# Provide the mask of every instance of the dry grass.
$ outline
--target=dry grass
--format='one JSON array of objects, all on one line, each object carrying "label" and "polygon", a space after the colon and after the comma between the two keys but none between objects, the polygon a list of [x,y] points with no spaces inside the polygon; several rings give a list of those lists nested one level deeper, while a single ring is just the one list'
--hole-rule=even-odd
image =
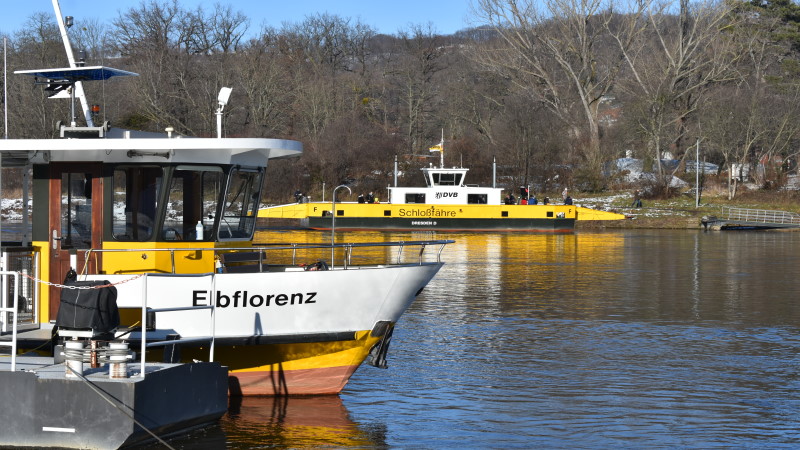
[{"label": "dry grass", "polygon": [[723,206],[729,206],[754,209],[773,210],[800,213],[800,191],[790,190],[752,190],[745,188],[740,189],[733,200],[728,200],[727,187],[707,187],[702,193],[699,207],[695,207],[695,192],[689,192],[667,199],[643,199],[644,208],[630,208],[632,197],[629,191],[610,194],[584,199],[578,199],[576,203],[588,207],[615,211],[630,217],[626,220],[598,222],[577,222],[577,228],[649,228],[672,229],[702,228],[701,220],[705,216],[720,215]]}]

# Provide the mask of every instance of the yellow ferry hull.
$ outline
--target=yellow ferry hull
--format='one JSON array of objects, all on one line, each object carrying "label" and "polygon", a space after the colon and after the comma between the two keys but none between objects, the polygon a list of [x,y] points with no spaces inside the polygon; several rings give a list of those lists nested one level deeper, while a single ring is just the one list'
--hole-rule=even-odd
[{"label": "yellow ferry hull", "polygon": [[[223,361],[230,368],[229,383],[229,394],[236,396],[311,395],[335,394],[341,392],[351,376],[368,356],[371,348],[379,342],[381,338],[372,336],[369,330],[352,333],[354,338],[325,342],[290,343],[281,344],[217,346],[216,359]],[[207,348],[184,348],[181,360],[187,360],[207,356]]]},{"label": "yellow ferry hull", "polygon": [[[624,215],[570,205],[454,205],[337,203],[336,208],[335,227],[343,230],[374,229],[397,230],[429,230],[452,231],[459,230],[492,231],[573,232],[576,220],[624,220]],[[299,225],[314,229],[331,229],[331,203],[301,203],[262,208],[258,217],[266,219],[297,221]]]}]

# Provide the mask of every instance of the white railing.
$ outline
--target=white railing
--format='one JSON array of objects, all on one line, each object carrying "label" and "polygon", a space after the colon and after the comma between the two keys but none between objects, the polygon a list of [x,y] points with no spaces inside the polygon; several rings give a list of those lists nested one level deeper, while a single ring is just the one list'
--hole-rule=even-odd
[{"label": "white railing", "polygon": [[[148,276],[160,276],[157,274],[144,274],[141,281],[142,285],[141,327],[140,372],[140,377],[145,378],[146,348],[148,348],[171,345],[178,345],[185,343],[203,341],[210,341],[209,358],[209,362],[214,362],[215,336],[215,307],[214,302],[207,306],[176,307],[149,309],[147,307],[147,284]],[[195,337],[186,339],[159,341],[147,343],[147,313],[162,313],[195,310],[210,309],[211,313],[210,318],[210,329],[209,336],[205,337]],[[216,276],[211,273],[211,292],[215,292],[215,284]],[[198,275],[199,276],[209,276],[208,274]],[[155,320],[156,325],[159,322]]]},{"label": "white railing", "polygon": [[722,217],[729,221],[736,221],[756,223],[762,223],[788,225],[800,225],[800,214],[784,211],[753,209],[730,207],[723,206],[722,209]]},{"label": "white railing", "polygon": [[[0,295],[0,313],[2,313],[3,331],[6,332],[6,328],[9,321],[9,314],[12,318],[11,341],[0,341],[0,346],[7,346],[11,348],[11,371],[16,371],[17,335],[17,316],[20,282],[20,273],[11,271],[0,271],[0,291],[2,291]],[[13,301],[9,302],[8,293],[8,280],[13,276],[14,284]]]},{"label": "white railing", "polygon": [[[385,258],[387,262],[393,261],[397,264],[401,264],[402,257],[405,249],[409,247],[419,247],[418,258],[415,263],[421,265],[425,263],[424,258],[426,247],[433,246],[439,248],[436,252],[436,263],[441,263],[441,254],[445,245],[456,241],[450,240],[433,240],[429,241],[406,241],[371,243],[345,243],[332,245],[328,243],[324,244],[289,244],[267,245],[256,245],[249,247],[223,248],[192,247],[180,248],[118,249],[86,249],[85,261],[89,260],[91,254],[100,253],[121,253],[132,252],[136,253],[169,252],[171,264],[171,273],[176,274],[175,252],[214,252],[215,256],[224,253],[247,252],[269,253],[273,254],[283,251],[291,251],[291,265],[298,265],[298,251],[332,250],[337,248],[343,250],[343,269],[348,269],[352,264],[352,258],[356,249],[360,250],[383,247],[396,247],[397,251],[396,257],[389,257]],[[260,256],[257,264],[261,266],[265,258]],[[132,271],[137,271],[136,267],[131,267]],[[329,266],[333,267],[333,260]]]}]

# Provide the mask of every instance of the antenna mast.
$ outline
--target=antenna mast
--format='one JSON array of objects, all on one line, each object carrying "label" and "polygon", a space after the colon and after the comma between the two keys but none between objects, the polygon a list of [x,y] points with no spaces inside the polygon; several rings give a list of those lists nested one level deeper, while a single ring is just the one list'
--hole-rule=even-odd
[{"label": "antenna mast", "polygon": [[4,115],[4,139],[8,139],[8,121],[7,90],[7,39],[5,36],[3,40],[4,72],[3,73],[4,88],[3,93]]},{"label": "antenna mast", "polygon": [[440,167],[444,169],[444,142],[443,127],[442,130],[440,145],[441,150],[440,151]]},{"label": "antenna mast", "polygon": [[[71,45],[58,0],[52,0],[52,2],[67,56],[70,67],[73,68],[77,67],[74,57]],[[94,127],[89,106],[83,89],[81,80],[74,83],[75,97],[79,98],[86,122],[88,127]],[[71,126],[76,126],[74,115],[71,119]]]}]

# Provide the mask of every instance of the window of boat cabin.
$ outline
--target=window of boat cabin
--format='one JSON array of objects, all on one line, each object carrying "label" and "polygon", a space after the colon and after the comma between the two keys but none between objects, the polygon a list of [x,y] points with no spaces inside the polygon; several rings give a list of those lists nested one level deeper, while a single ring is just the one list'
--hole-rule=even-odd
[{"label": "window of boat cabin", "polygon": [[433,185],[438,186],[459,186],[461,183],[462,175],[464,174],[458,173],[432,173]]},{"label": "window of boat cabin", "polygon": [[407,193],[405,196],[405,203],[408,204],[425,204],[425,194],[423,193]]},{"label": "window of boat cabin", "polygon": [[222,214],[218,230],[218,240],[234,240],[251,239],[255,230],[262,180],[262,171],[239,168],[233,168],[229,176],[229,181]]},{"label": "window of boat cabin", "polygon": [[[215,166],[201,166],[179,165],[173,170],[168,193],[164,222],[159,238],[168,241],[209,241],[213,240],[212,232],[221,193],[224,187],[224,174],[222,168]],[[197,224],[202,223],[202,232],[198,233]]]},{"label": "window of boat cabin", "polygon": [[128,167],[121,166],[114,169],[113,180],[113,198],[112,235],[116,240],[125,241],[147,241],[151,239],[154,231],[163,178],[163,171],[161,167],[134,166]]},{"label": "window of boat cabin", "polygon": [[62,248],[91,248],[92,226],[92,219],[91,215],[92,207],[91,191],[92,181],[91,175],[78,172],[64,172],[62,176],[61,217],[61,224]]},{"label": "window of boat cabin", "polygon": [[468,194],[467,199],[467,203],[470,204],[487,204],[488,196],[487,194]]}]

